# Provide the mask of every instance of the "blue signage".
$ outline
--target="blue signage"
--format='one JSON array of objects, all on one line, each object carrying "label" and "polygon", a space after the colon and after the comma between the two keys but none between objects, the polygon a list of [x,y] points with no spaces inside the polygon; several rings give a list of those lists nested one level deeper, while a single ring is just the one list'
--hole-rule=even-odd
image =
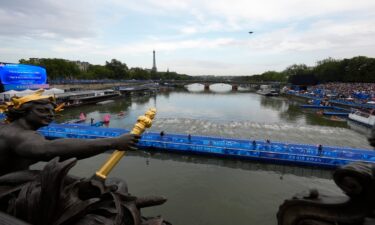
[{"label": "blue signage", "polygon": [[46,69],[38,66],[19,64],[4,64],[0,63],[0,77],[1,83],[5,90],[14,90],[31,89],[35,89],[42,88],[48,86],[46,83],[47,78]]},{"label": "blue signage", "polygon": [[44,68],[37,66],[30,65],[16,64],[0,64],[0,75],[1,83],[5,85],[8,84],[45,84],[47,78],[46,71]]}]

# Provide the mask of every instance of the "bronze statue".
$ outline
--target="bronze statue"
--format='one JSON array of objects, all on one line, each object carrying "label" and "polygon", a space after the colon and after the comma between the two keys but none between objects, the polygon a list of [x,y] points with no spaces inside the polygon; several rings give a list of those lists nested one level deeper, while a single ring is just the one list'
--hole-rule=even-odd
[{"label": "bronze statue", "polygon": [[[307,193],[295,195],[292,199],[286,201],[281,205],[277,214],[278,224],[281,225],[366,225],[375,225],[375,165],[369,163],[358,162],[346,165],[336,170],[332,176],[337,186],[343,191],[344,195],[338,196],[329,196],[322,194],[317,190],[311,190]],[[370,144],[375,147],[375,127],[374,125],[369,140]]]},{"label": "bronze statue", "polygon": [[[28,223],[41,225],[60,224],[111,224],[118,225],[122,224],[131,225],[152,224],[157,225],[170,224],[159,217],[151,218],[142,217],[140,212],[141,208],[165,203],[166,199],[162,197],[137,198],[129,194],[126,183],[117,179],[102,180],[93,178],[81,179],[67,175],[68,171],[76,164],[77,160],[90,157],[111,149],[126,150],[134,150],[140,136],[133,134],[126,134],[119,137],[88,140],[80,139],[67,139],[47,140],[35,130],[41,127],[53,122],[55,111],[62,108],[56,106],[52,97],[42,95],[42,90],[31,95],[20,98],[15,98],[3,108],[7,117],[6,123],[0,125],[0,211],[4,212]],[[39,161],[48,161],[43,170],[29,170],[29,166]]]},{"label": "bronze statue", "polygon": [[14,105],[10,106],[6,112],[8,124],[0,125],[0,175],[15,171],[28,169],[29,166],[39,161],[48,161],[57,156],[62,160],[74,157],[78,159],[87,158],[104,152],[110,149],[135,149],[135,145],[138,141],[140,135],[126,134],[116,138],[108,138],[88,140],[80,139],[67,139],[47,140],[41,135],[36,132],[37,129],[47,125],[53,121],[55,113],[55,106],[52,98],[48,96],[42,96],[40,91],[32,95],[13,99]]}]

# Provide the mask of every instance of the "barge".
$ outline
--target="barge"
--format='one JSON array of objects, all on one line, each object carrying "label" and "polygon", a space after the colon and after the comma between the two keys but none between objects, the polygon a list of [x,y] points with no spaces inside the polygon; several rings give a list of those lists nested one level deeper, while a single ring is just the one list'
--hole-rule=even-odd
[{"label": "barge", "polygon": [[121,94],[120,93],[111,89],[108,89],[104,90],[92,90],[80,91],[66,92],[61,94],[57,94],[55,95],[57,104],[58,103],[65,103],[65,107],[70,107],[79,106],[87,104],[92,104],[112,99],[117,97]]}]

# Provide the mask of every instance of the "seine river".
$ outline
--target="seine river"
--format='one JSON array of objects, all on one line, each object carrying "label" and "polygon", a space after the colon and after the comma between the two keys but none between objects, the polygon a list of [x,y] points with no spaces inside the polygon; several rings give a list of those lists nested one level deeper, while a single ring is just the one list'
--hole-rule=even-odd
[{"label": "seine river", "polygon": [[[277,224],[276,215],[279,206],[285,200],[300,192],[315,188],[328,195],[342,194],[331,179],[332,171],[301,167],[264,164],[255,162],[163,153],[132,152],[127,155],[112,172],[110,176],[119,177],[127,181],[130,193],[137,196],[160,195],[167,197],[168,201],[163,205],[142,210],[146,216],[159,215],[176,225],[212,225],[246,225],[250,224],[265,225]],[[230,92],[230,86],[218,84],[211,86],[211,92],[204,92],[201,85],[191,85],[188,91],[175,91],[163,92],[153,95],[124,97],[106,105],[84,106],[63,111],[60,121],[78,118],[80,112],[87,113],[88,122],[91,117],[96,121],[101,120],[106,113],[111,115],[110,127],[131,129],[137,118],[151,107],[155,107],[158,112],[151,130],[196,135],[204,135],[282,141],[289,142],[358,147],[371,149],[367,142],[365,129],[345,122],[335,122],[317,115],[312,111],[299,109],[300,102],[282,97],[266,97],[246,91]],[[74,175],[89,177],[98,169],[107,158],[109,154],[103,154],[80,162],[71,170]],[[123,116],[117,115],[122,111],[126,114]]]}]

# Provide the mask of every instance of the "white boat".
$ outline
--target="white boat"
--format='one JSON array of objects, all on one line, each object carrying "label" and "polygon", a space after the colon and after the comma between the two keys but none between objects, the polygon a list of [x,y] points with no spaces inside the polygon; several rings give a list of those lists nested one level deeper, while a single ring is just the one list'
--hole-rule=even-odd
[{"label": "white boat", "polygon": [[256,93],[267,96],[278,96],[279,94],[279,92],[277,91],[269,85],[261,85],[260,88],[261,89],[256,92]]},{"label": "white boat", "polygon": [[359,110],[356,111],[352,113],[349,113],[348,118],[353,121],[357,122],[366,126],[373,127],[375,124],[375,115],[372,113],[367,112]]},{"label": "white boat", "polygon": [[118,96],[119,96],[119,92],[115,91],[111,89],[107,89],[105,90],[92,90],[80,91],[66,92],[62,94],[59,94],[55,95],[58,103],[61,102],[65,102],[65,107],[80,106],[80,105],[89,104],[100,102],[114,98]]}]

